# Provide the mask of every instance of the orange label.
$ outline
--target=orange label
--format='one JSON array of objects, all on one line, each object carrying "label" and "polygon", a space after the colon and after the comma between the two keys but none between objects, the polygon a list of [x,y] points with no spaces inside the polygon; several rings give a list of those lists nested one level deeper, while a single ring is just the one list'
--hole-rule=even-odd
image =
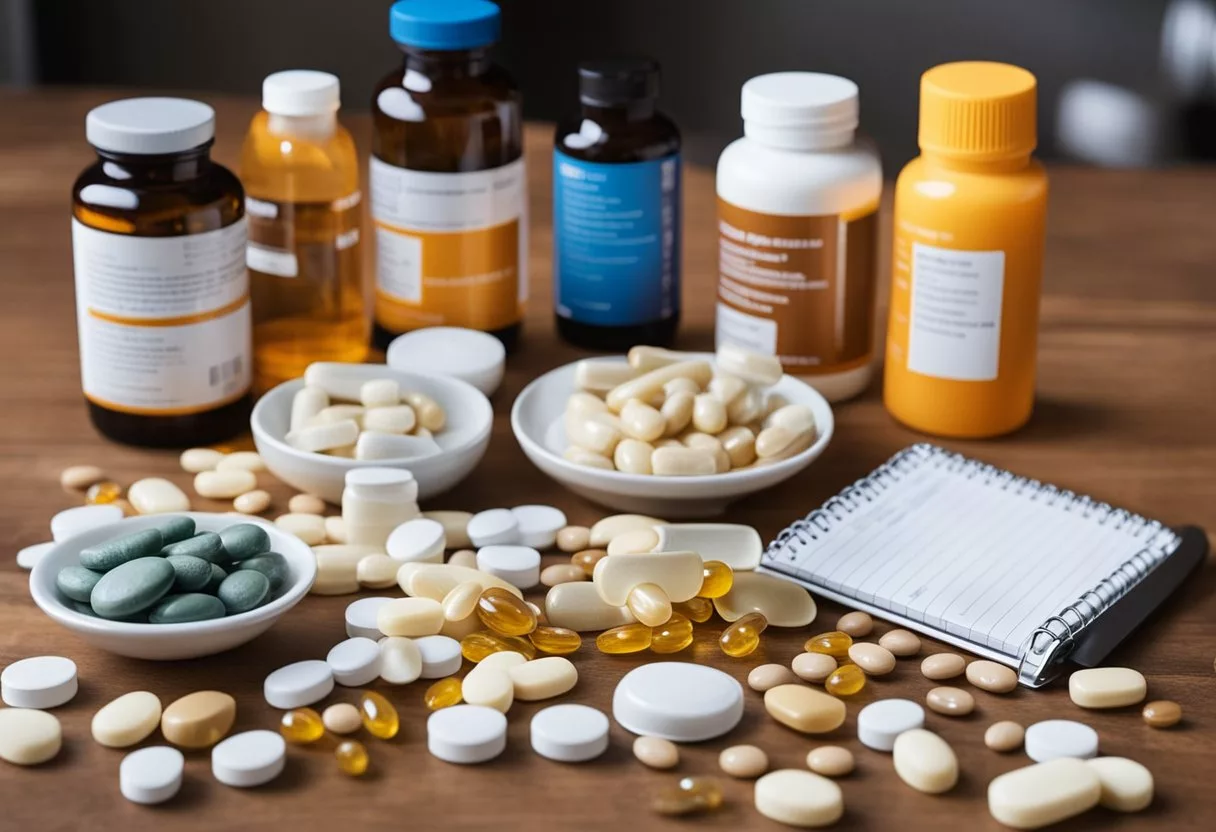
[{"label": "orange label", "polygon": [[748,210],[719,199],[719,279],[717,323],[718,338],[779,357],[787,373],[809,375],[848,370],[868,363],[872,353],[877,227],[877,205],[847,220],[840,215],[810,216],[771,215]]}]

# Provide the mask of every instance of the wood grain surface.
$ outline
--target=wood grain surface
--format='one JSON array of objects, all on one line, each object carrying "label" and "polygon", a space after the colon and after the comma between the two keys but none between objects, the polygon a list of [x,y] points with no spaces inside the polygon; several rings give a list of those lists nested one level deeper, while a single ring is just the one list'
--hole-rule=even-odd
[{"label": "wood grain surface", "polygon": [[[684,774],[718,775],[717,754],[730,744],[753,743],[768,751],[773,767],[801,767],[810,748],[836,742],[857,753],[858,771],[843,780],[847,829],[999,829],[986,808],[986,785],[994,776],[1029,762],[1023,754],[998,755],[982,746],[982,733],[996,719],[1079,718],[1098,729],[1104,752],[1143,761],[1157,777],[1157,799],[1144,814],[1125,816],[1099,809],[1061,825],[1073,829],[1213,829],[1216,825],[1212,780],[1216,767],[1216,567],[1210,562],[1109,660],[1145,672],[1152,698],[1175,699],[1186,712],[1180,727],[1157,731],[1143,724],[1136,709],[1089,713],[1072,706],[1064,686],[997,697],[977,690],[978,711],[963,720],[929,714],[928,725],[956,748],[963,772],[957,789],[936,798],[914,792],[895,776],[889,756],[863,749],[854,737],[855,714],[863,704],[895,695],[921,700],[932,685],[909,659],[849,701],[846,726],[821,738],[795,734],[767,718],[759,695],[748,691],[744,722],[723,739],[684,747],[678,772],[650,772],[631,758],[631,735],[613,724],[610,752],[591,764],[563,765],[535,756],[528,743],[528,720],[544,703],[520,703],[511,708],[508,750],[492,764],[468,769],[443,763],[426,753],[422,684],[384,690],[403,713],[403,729],[391,743],[365,738],[373,758],[371,773],[357,782],[339,774],[326,748],[291,748],[286,773],[273,784],[250,792],[224,787],[211,778],[208,753],[188,752],[186,782],[179,797],[159,809],[131,805],[118,795],[119,751],[101,748],[89,736],[90,718],[101,705],[127,690],[151,689],[166,703],[195,689],[221,689],[238,698],[237,730],[275,727],[278,715],[261,697],[264,675],[286,662],[321,657],[344,636],[342,611],[351,598],[308,598],[268,633],[242,649],[192,662],[150,663],[98,653],[45,618],[32,603],[14,551],[47,538],[50,515],[83,499],[59,489],[58,472],[70,463],[99,463],[122,485],[155,473],[189,486],[173,454],[121,447],[101,439],[89,425],[79,387],[69,226],[70,183],[92,157],[82,132],[85,112],[117,94],[59,90],[0,94],[0,339],[0,390],[0,666],[30,655],[62,654],[79,663],[81,693],[56,713],[64,724],[65,748],[54,762],[30,769],[0,763],[0,830],[330,829],[362,823],[368,828],[465,829],[779,828],[754,812],[750,783],[725,780],[726,805],[714,815],[679,822],[655,817],[648,808],[650,794]],[[1192,522],[1216,530],[1216,227],[1212,224],[1216,171],[1123,172],[1053,169],[1037,407],[1029,427],[1002,441],[947,444],[972,456],[1175,523]],[[564,491],[529,464],[512,438],[507,415],[514,396],[537,374],[582,355],[555,338],[550,302],[550,132],[538,126],[528,133],[533,291],[523,342],[496,397],[494,439],[483,463],[465,484],[425,508],[479,509],[535,502],[557,505],[576,523],[590,523],[609,512]],[[791,482],[738,504],[726,519],[755,525],[766,539],[905,445],[921,439],[885,415],[877,387],[837,409],[837,436],[821,459]],[[712,170],[692,166],[686,178],[685,313],[680,346],[706,349],[711,343],[716,251]],[[716,665],[740,680],[763,661],[790,662],[809,633],[831,629],[842,608],[826,602],[808,631],[766,632],[762,650],[743,660],[729,660],[716,649],[716,626],[700,626],[695,646],[677,658]],[[581,681],[565,699],[609,710],[614,685],[625,671],[653,657],[604,657],[587,644],[574,657]],[[220,99],[216,159],[232,165],[256,101]],[[369,122],[356,116],[349,122],[366,153]],[[265,479],[281,512],[290,493]],[[339,689],[328,701],[356,700],[357,691]],[[227,508],[201,499],[196,508]]]}]

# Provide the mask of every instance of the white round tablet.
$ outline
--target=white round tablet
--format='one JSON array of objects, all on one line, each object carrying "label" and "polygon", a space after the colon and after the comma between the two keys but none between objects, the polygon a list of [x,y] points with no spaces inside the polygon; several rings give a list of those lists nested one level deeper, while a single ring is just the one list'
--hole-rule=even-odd
[{"label": "white round tablet", "polygon": [[312,704],[322,699],[332,691],[334,686],[334,676],[329,664],[319,660],[306,660],[282,667],[267,676],[264,683],[264,698],[273,707],[288,710]]},{"label": "white round tablet", "polygon": [[903,732],[923,727],[925,715],[924,710],[918,703],[905,699],[892,698],[874,702],[862,708],[857,717],[857,727],[858,737],[862,744],[874,750],[889,752],[893,750],[896,737]]},{"label": "white round tablet", "polygon": [[57,544],[54,542],[46,542],[31,545],[23,548],[18,551],[16,555],[16,561],[19,568],[26,570],[32,570],[40,559]]},{"label": "white round tablet", "polygon": [[519,531],[518,522],[514,514],[509,509],[490,509],[476,514],[469,520],[466,531],[474,547],[502,544],[515,544],[519,542]]},{"label": "white round tablet", "polygon": [[456,705],[433,712],[427,720],[427,737],[428,749],[432,755],[448,762],[460,764],[474,764],[487,761],[497,756],[506,748],[507,718],[498,711],[488,707],[473,705]]},{"label": "white round tablet", "polygon": [[523,545],[539,549],[548,549],[555,545],[557,532],[568,524],[566,515],[557,508],[543,505],[524,505],[510,509],[518,522],[520,541]]},{"label": "white round tablet", "polygon": [[1072,720],[1046,720],[1031,725],[1026,729],[1024,743],[1025,753],[1036,762],[1043,762],[1064,757],[1084,759],[1096,757],[1098,752],[1099,740],[1097,732],[1089,726]]},{"label": "white round tablet", "polygon": [[363,637],[354,637],[339,643],[330,650],[326,659],[336,683],[348,687],[359,687],[370,683],[380,676],[381,662],[380,648],[376,641]]},{"label": "white round tablet", "polygon": [[715,668],[686,662],[659,662],[641,666],[627,673],[618,683],[613,696],[613,716],[620,725],[635,734],[655,736],[678,742],[696,742],[720,736],[732,730],[741,719],[744,708],[743,688],[734,678]]},{"label": "white round tablet", "polygon": [[127,754],[120,763],[120,792],[128,800],[136,803],[150,805],[162,803],[174,797],[181,788],[184,765],[184,756],[178,749],[167,746],[149,746]]},{"label": "white round tablet", "polygon": [[395,528],[390,534],[386,543],[386,553],[395,560],[406,562],[427,562],[442,563],[445,545],[445,533],[443,525],[437,521],[425,518],[417,518],[405,522]]},{"label": "white round tablet", "polygon": [[267,730],[253,730],[234,735],[222,741],[213,748],[211,757],[213,774],[218,781],[230,786],[244,788],[258,786],[271,781],[283,771],[286,758],[286,742],[278,733]]},{"label": "white round tablet", "polygon": [[516,545],[491,545],[480,548],[476,555],[477,569],[495,576],[521,589],[528,589],[537,585],[539,581],[541,558],[540,553],[534,548]]},{"label": "white round tablet", "polygon": [[346,630],[349,637],[363,637],[377,640],[384,636],[379,629],[377,622],[377,617],[380,607],[394,599],[390,597],[382,597],[377,596],[357,599],[348,605],[345,612]]},{"label": "white round tablet", "polygon": [[65,704],[75,696],[78,690],[77,667],[71,659],[55,656],[40,656],[20,660],[6,667],[0,675],[0,699],[11,707],[35,709],[49,709]]},{"label": "white round tablet", "polygon": [[116,523],[124,518],[123,508],[110,504],[103,505],[89,505],[70,508],[59,512],[51,518],[50,528],[54,542],[60,542],[95,528]]},{"label": "white round tablet", "polygon": [[563,762],[579,762],[593,759],[601,755],[608,747],[609,735],[609,721],[606,715],[595,708],[578,704],[562,704],[544,708],[535,714],[530,725],[531,745],[537,753],[547,758]]},{"label": "white round tablet", "polygon": [[432,635],[414,639],[414,643],[421,655],[422,667],[420,678],[427,679],[435,679],[447,677],[459,672],[463,659],[459,641],[444,635]]},{"label": "white round tablet", "polygon": [[505,350],[501,342],[493,336],[476,330],[456,327],[427,327],[401,335],[391,342],[386,353],[386,362],[391,368],[405,372],[424,372],[455,377],[472,385],[487,396],[492,395],[501,383],[505,367]]}]

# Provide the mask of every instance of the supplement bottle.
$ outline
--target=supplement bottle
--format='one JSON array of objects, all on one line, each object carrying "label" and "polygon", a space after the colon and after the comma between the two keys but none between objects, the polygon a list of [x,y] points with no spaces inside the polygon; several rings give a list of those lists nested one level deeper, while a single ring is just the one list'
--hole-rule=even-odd
[{"label": "supplement bottle", "polygon": [[555,135],[554,174],[554,292],[557,330],[564,339],[584,348],[621,352],[637,344],[669,345],[675,334],[680,314],[681,190],[680,134],[674,123],[655,109],[659,90],[659,66],[649,59],[583,63],[579,68],[580,115],[559,124]]},{"label": "supplement bottle", "polygon": [[511,78],[490,60],[489,49],[499,36],[500,9],[488,0],[399,0],[390,9],[390,35],[405,54],[403,66],[382,80],[372,102],[374,129],[369,177],[376,246],[375,344],[384,350],[395,335],[427,326],[457,326],[491,332],[511,350],[518,338],[527,291],[526,184],[522,145],[521,97]]},{"label": "supplement bottle", "polygon": [[1048,182],[1043,167],[1030,156],[1036,145],[1036,80],[1030,72],[1012,65],[965,61],[934,67],[922,76],[918,141],[922,153],[900,173],[895,196],[892,285],[883,397],[890,414],[908,426],[927,433],[960,438],[997,436],[1017,429],[1029,419],[1033,406],[1038,318]]},{"label": "supplement bottle", "polygon": [[86,119],[86,135],[99,160],[80,175],[73,187],[73,247],[82,385],[93,423],[105,436],[123,443],[154,447],[199,445],[226,439],[247,429],[251,401],[250,308],[245,260],[246,232],[243,189],[234,174],[209,159],[215,124],[214,110],[202,103],[177,98],[138,98],[113,102],[91,110]]},{"label": "supplement bottle", "polygon": [[338,122],[339,80],[328,73],[300,70],[272,73],[263,82],[263,112],[254,117],[245,140],[241,162],[249,230],[247,253],[252,299],[255,387],[263,391],[281,382],[302,376],[307,365],[315,361],[361,362],[367,356],[370,324],[365,306],[361,267],[359,174],[356,148],[350,135]]},{"label": "supplement bottle", "polygon": [[859,120],[858,87],[848,79],[819,73],[782,72],[752,78],[742,87],[742,112],[745,136],[725,148],[718,162],[719,275],[716,340],[779,357],[786,373],[800,377],[832,401],[854,397],[866,388],[873,373],[877,222],[882,186],[881,163],[870,141],[855,138]]},{"label": "supplement bottle", "polygon": [[398,526],[420,515],[417,503],[418,485],[408,470],[373,467],[350,469],[345,476],[345,485],[342,495],[342,517],[348,544],[384,547],[389,535]]}]

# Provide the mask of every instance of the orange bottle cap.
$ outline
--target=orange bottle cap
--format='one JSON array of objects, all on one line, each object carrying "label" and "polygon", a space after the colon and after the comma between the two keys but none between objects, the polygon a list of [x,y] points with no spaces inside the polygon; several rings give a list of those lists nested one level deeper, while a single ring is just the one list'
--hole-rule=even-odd
[{"label": "orange bottle cap", "polygon": [[918,144],[923,151],[976,162],[1000,161],[1029,155],[1037,145],[1036,107],[1036,78],[1030,71],[1009,64],[976,61],[943,64],[926,71],[921,78],[921,89]]}]

